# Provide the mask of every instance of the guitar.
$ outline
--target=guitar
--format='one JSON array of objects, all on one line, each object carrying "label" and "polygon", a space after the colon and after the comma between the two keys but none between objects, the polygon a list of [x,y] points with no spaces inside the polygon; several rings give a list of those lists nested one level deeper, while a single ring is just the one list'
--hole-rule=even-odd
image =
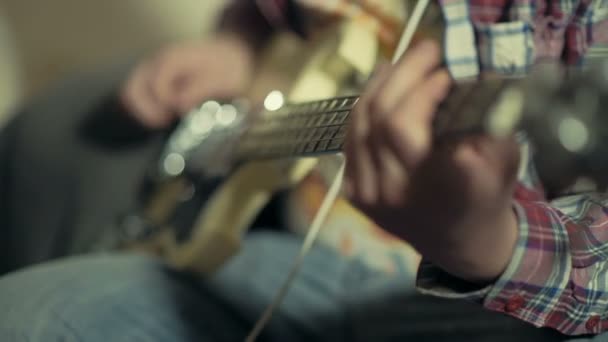
[{"label": "guitar", "polygon": [[[126,248],[141,249],[159,255],[175,267],[205,274],[212,273],[238,251],[242,237],[262,209],[277,191],[295,186],[316,166],[319,156],[339,154],[344,144],[350,112],[359,99],[356,95],[339,96],[313,101],[303,101],[301,94],[312,94],[310,84],[322,85],[324,93],[337,92],[336,78],[344,80],[357,66],[374,64],[371,57],[368,61],[355,61],[333,68],[335,78],[331,81],[308,68],[304,81],[295,86],[288,103],[280,92],[271,92],[262,108],[248,107],[245,101],[207,101],[184,118],[169,139],[153,170],[146,197],[140,210],[123,222],[127,235],[122,243]],[[602,183],[608,163],[601,153],[601,143],[607,136],[605,130],[595,129],[603,124],[600,112],[608,99],[608,63],[592,71],[568,77],[552,70],[539,70],[524,81],[496,77],[456,85],[438,111],[434,129],[437,141],[456,139],[462,135],[484,132],[499,135],[524,129],[540,149],[537,166],[542,178],[552,185],[563,186],[581,175]],[[358,30],[357,40],[362,39]]]}]

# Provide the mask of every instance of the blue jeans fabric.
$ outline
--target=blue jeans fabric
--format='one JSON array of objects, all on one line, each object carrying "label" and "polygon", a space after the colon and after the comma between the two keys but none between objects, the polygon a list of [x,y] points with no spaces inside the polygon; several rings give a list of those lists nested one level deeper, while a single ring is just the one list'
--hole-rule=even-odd
[{"label": "blue jeans fabric", "polygon": [[[206,280],[174,271],[156,260],[145,256],[124,254],[86,256],[55,261],[10,274],[0,279],[0,341],[92,341],[178,341],[242,341],[283,282],[302,241],[294,236],[282,233],[256,233],[248,237],[241,253],[230,261],[218,274]],[[405,274],[391,277],[372,271],[356,260],[341,259],[329,249],[317,246],[308,256],[288,295],[264,332],[261,340],[282,341],[369,341],[396,340],[407,335],[405,317],[413,314],[408,294],[414,291],[406,286],[411,281]],[[439,323],[436,319],[426,323],[428,330]],[[424,328],[410,326],[408,332]],[[599,337],[593,341],[608,341]]]}]

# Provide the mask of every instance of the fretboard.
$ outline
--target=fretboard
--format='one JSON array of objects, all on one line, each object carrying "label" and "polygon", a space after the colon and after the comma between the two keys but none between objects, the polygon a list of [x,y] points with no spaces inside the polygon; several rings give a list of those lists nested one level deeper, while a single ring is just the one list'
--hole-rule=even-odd
[{"label": "fretboard", "polygon": [[269,117],[259,120],[247,133],[239,145],[238,154],[241,159],[251,159],[272,158],[309,155],[341,151],[346,134],[349,115],[352,109],[358,100],[358,96],[347,96],[301,103],[287,104]]},{"label": "fretboard", "polygon": [[[245,160],[292,157],[340,152],[343,147],[348,127],[349,115],[359,98],[358,96],[348,96],[301,103],[287,104],[276,112],[267,116],[255,123],[242,139],[237,150],[238,159]],[[496,100],[500,93],[510,81],[503,79],[488,80],[462,83],[454,86],[447,98],[440,106],[436,114],[434,125],[434,134],[439,136],[452,132],[463,132],[481,129],[484,116]]]}]

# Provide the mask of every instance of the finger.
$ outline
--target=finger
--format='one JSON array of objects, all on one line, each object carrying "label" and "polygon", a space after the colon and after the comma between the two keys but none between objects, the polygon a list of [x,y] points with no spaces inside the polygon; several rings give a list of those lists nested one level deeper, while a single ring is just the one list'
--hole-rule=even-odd
[{"label": "finger", "polygon": [[412,50],[402,56],[393,67],[390,78],[386,81],[378,91],[378,95],[371,104],[371,109],[375,116],[381,116],[388,115],[397,104],[417,85],[422,83],[441,63],[441,51],[436,42],[426,40],[414,46]]},{"label": "finger", "polygon": [[504,186],[510,186],[513,181],[516,177],[520,161],[520,147],[514,137],[500,138],[489,137],[484,135],[471,138],[469,144],[471,148],[479,157],[480,162],[484,164],[483,167],[493,173],[502,177]]},{"label": "finger", "polygon": [[382,204],[387,207],[398,207],[405,199],[407,192],[407,188],[409,180],[409,175],[408,171],[391,150],[385,146],[376,144],[371,153],[377,156],[376,165],[376,171],[378,179],[379,197]]},{"label": "finger", "polygon": [[388,65],[380,65],[370,80],[366,88],[352,112],[350,116],[350,124],[345,145],[345,152],[347,159],[346,177],[349,196],[358,201],[371,202],[375,200],[376,196],[376,186],[374,180],[373,162],[369,150],[368,142],[369,130],[369,120],[368,105],[369,101],[375,94],[377,90],[387,77],[390,69]]},{"label": "finger", "polygon": [[389,120],[397,105],[416,85],[421,83],[439,64],[441,59],[439,49],[435,43],[427,41],[414,47],[412,51],[401,58],[393,68],[390,79],[383,83],[374,102],[370,105],[371,119],[371,153],[378,178],[379,196],[384,204],[390,206],[396,206],[404,199],[409,176],[405,165],[401,165],[394,153],[384,142],[383,126],[391,125],[384,120]]},{"label": "finger", "polygon": [[356,185],[356,181],[359,177],[357,173],[356,160],[361,148],[362,140],[367,139],[368,131],[366,112],[370,98],[372,97],[376,90],[388,76],[388,70],[390,66],[387,64],[380,64],[376,69],[370,78],[365,89],[352,110],[349,116],[349,124],[344,146],[344,150],[347,162],[345,171],[346,189],[350,195],[354,195]]},{"label": "finger", "polygon": [[369,203],[375,201],[376,195],[376,189],[373,160],[370,153],[369,138],[369,126],[364,107],[357,107],[352,111],[353,119],[351,124],[353,133],[346,147],[346,157],[347,162],[346,177],[349,184],[348,186],[349,194],[355,201],[360,202]]},{"label": "finger", "polygon": [[186,113],[199,104],[205,99],[213,95],[211,94],[211,90],[208,85],[203,82],[191,80],[187,84],[183,85],[178,93],[174,102],[174,105],[177,109],[180,114]]},{"label": "finger", "polygon": [[449,90],[450,82],[450,76],[446,70],[442,69],[435,72],[419,87],[414,90],[404,99],[399,103],[390,116],[383,121],[378,129],[383,132],[376,135],[383,139],[382,143],[387,145],[410,172],[428,152],[430,148],[432,133],[432,120],[437,107]]},{"label": "finger", "polygon": [[151,78],[151,90],[154,97],[158,99],[159,102],[167,106],[172,110],[176,110],[175,104],[179,89],[179,84],[187,82],[188,75],[185,72],[183,68],[186,63],[182,58],[178,58],[176,54],[170,51],[161,55],[154,63],[154,73]]},{"label": "finger", "polygon": [[518,157],[518,147],[504,141],[500,142],[480,135],[467,137],[459,141],[454,141],[435,150],[431,157],[424,162],[424,167],[433,179],[437,180],[433,186],[443,189],[446,196],[453,196],[453,199],[445,198],[449,201],[460,200],[464,203],[468,203],[472,199],[487,198],[487,194],[503,194],[503,201],[491,201],[476,204],[479,208],[483,207],[483,211],[490,213],[499,208],[503,208],[505,201],[510,201],[513,187],[515,183]]},{"label": "finger", "polygon": [[136,68],[122,92],[122,100],[139,122],[149,128],[159,128],[166,127],[171,120],[171,116],[165,108],[157,102],[150,92],[149,87],[151,72],[151,65],[148,63],[142,63]]}]

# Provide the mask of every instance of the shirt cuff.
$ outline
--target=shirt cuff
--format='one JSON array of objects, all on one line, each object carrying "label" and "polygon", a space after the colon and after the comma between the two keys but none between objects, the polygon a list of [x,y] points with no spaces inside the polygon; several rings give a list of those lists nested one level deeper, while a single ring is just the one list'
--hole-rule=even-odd
[{"label": "shirt cuff", "polygon": [[[464,299],[478,302],[488,309],[508,314],[539,327],[548,326],[569,334],[578,333],[590,333],[585,327],[577,324],[569,325],[574,321],[566,316],[568,311],[556,312],[554,307],[571,304],[563,301],[570,296],[564,296],[563,292],[569,280],[570,271],[562,268],[569,264],[565,259],[570,257],[567,232],[556,228],[559,217],[547,213],[547,206],[543,203],[533,202],[515,203],[514,208],[519,224],[519,233],[514,252],[510,262],[503,274],[492,284],[475,288],[474,285],[462,286],[462,280],[454,282],[455,278],[433,265],[421,265],[418,273],[417,286],[420,293],[446,298]],[[531,221],[540,219],[545,220],[542,225]]]}]

